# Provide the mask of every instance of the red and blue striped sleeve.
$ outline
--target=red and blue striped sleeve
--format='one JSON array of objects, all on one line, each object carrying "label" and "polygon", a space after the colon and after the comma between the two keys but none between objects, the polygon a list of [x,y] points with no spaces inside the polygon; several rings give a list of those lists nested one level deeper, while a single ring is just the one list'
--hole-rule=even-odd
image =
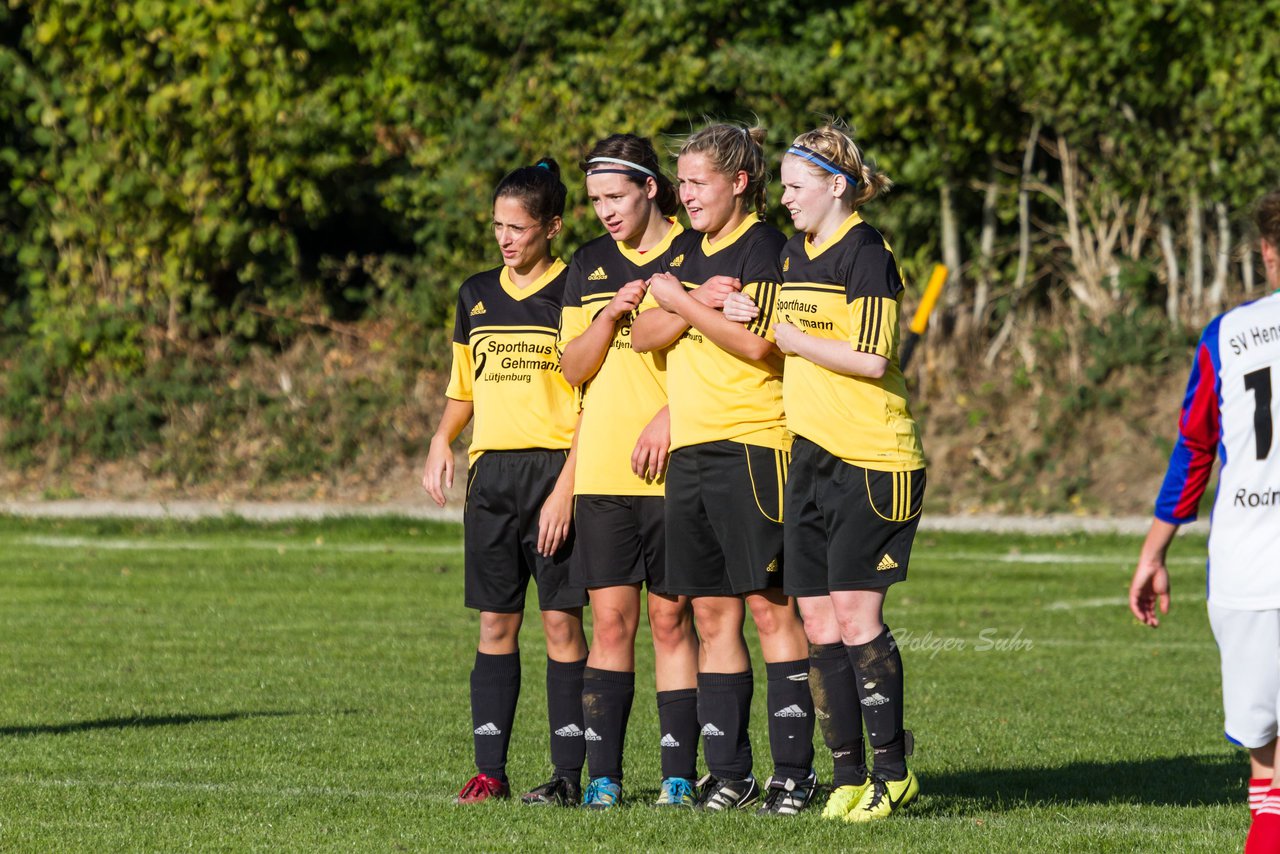
[{"label": "red and blue striped sleeve", "polygon": [[1197,519],[1199,504],[1208,483],[1214,461],[1220,451],[1221,429],[1220,359],[1218,335],[1221,317],[1214,319],[1205,329],[1198,346],[1179,420],[1179,434],[1155,507],[1155,517],[1177,526]]}]

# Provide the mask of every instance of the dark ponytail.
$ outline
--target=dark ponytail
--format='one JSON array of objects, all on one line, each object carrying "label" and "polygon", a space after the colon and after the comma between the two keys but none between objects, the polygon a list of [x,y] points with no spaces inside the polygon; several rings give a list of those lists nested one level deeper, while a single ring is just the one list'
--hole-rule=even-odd
[{"label": "dark ponytail", "polygon": [[[597,142],[579,165],[584,173],[601,168],[601,164],[589,164],[593,158],[606,157],[633,163],[651,172],[657,186],[656,204],[664,216],[673,216],[678,212],[680,205],[675,186],[662,171],[656,151],[649,139],[632,134],[615,134]],[[627,178],[643,188],[650,176],[640,171],[625,172]],[[616,169],[618,164],[609,164]]]},{"label": "dark ponytail", "polygon": [[563,217],[568,190],[560,178],[560,167],[553,158],[547,157],[538,161],[535,165],[521,167],[506,175],[499,183],[494,192],[493,201],[501,197],[513,197],[520,202],[529,216],[541,224],[549,223],[554,217]]}]

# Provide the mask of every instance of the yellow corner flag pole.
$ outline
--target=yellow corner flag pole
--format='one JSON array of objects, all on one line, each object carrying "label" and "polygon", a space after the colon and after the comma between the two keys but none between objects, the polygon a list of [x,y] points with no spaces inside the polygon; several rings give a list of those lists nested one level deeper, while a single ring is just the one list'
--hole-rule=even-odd
[{"label": "yellow corner flag pole", "polygon": [[929,318],[933,311],[948,277],[948,268],[942,264],[936,264],[933,270],[922,297],[910,324],[900,352],[900,367],[905,372],[918,340],[926,331]]}]

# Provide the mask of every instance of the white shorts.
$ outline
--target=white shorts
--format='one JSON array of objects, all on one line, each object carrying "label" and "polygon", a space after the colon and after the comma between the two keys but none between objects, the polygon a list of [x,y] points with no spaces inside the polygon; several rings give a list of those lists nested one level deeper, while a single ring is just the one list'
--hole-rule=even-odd
[{"label": "white shorts", "polygon": [[1225,717],[1224,730],[1227,739],[1246,748],[1263,747],[1276,738],[1280,704],[1280,610],[1255,611],[1226,608],[1208,602],[1209,621],[1220,652],[1223,701]]}]

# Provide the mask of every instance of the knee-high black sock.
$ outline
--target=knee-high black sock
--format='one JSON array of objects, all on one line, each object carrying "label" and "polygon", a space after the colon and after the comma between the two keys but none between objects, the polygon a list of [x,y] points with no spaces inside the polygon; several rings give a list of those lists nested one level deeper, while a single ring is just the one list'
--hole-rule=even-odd
[{"label": "knee-high black sock", "polygon": [[662,773],[663,778],[674,777],[696,780],[697,750],[699,727],[697,704],[698,691],[692,688],[657,692],[657,702],[659,721],[662,734],[660,744]]},{"label": "knee-high black sock", "polygon": [[476,765],[479,772],[506,781],[505,766],[520,688],[521,676],[519,653],[492,655],[477,652],[470,680],[470,692]]},{"label": "knee-high black sock", "polygon": [[623,743],[634,696],[635,673],[631,672],[612,671],[586,667],[584,671],[582,699],[586,761],[590,778],[607,777],[617,781],[622,780]]},{"label": "knee-high black sock", "polygon": [[901,656],[889,628],[885,626],[884,631],[870,643],[848,647],[848,654],[856,676],[859,696],[868,739],[873,749],[873,769],[878,777],[888,780],[900,780],[906,778],[905,743],[903,716],[904,682]]},{"label": "knee-high black sock", "polygon": [[806,658],[787,662],[766,663],[768,727],[775,777],[800,781],[808,777],[812,769],[813,757],[814,707],[809,684],[809,663]]},{"label": "knee-high black sock", "polygon": [[832,753],[834,768],[833,787],[862,784],[867,778],[862,718],[856,680],[848,654],[843,643],[835,643],[810,646],[810,688],[819,724],[825,743]]},{"label": "knee-high black sock", "polygon": [[698,716],[701,726],[704,752],[709,772],[718,779],[744,779],[752,773],[753,760],[748,728],[751,699],[753,694],[753,679],[751,671],[736,673],[699,673],[698,678]]},{"label": "knee-high black sock", "polygon": [[546,682],[550,739],[550,753],[555,775],[576,781],[580,781],[585,756],[582,694],[583,690],[583,676],[586,659],[574,662],[558,662],[548,658],[547,665]]}]

